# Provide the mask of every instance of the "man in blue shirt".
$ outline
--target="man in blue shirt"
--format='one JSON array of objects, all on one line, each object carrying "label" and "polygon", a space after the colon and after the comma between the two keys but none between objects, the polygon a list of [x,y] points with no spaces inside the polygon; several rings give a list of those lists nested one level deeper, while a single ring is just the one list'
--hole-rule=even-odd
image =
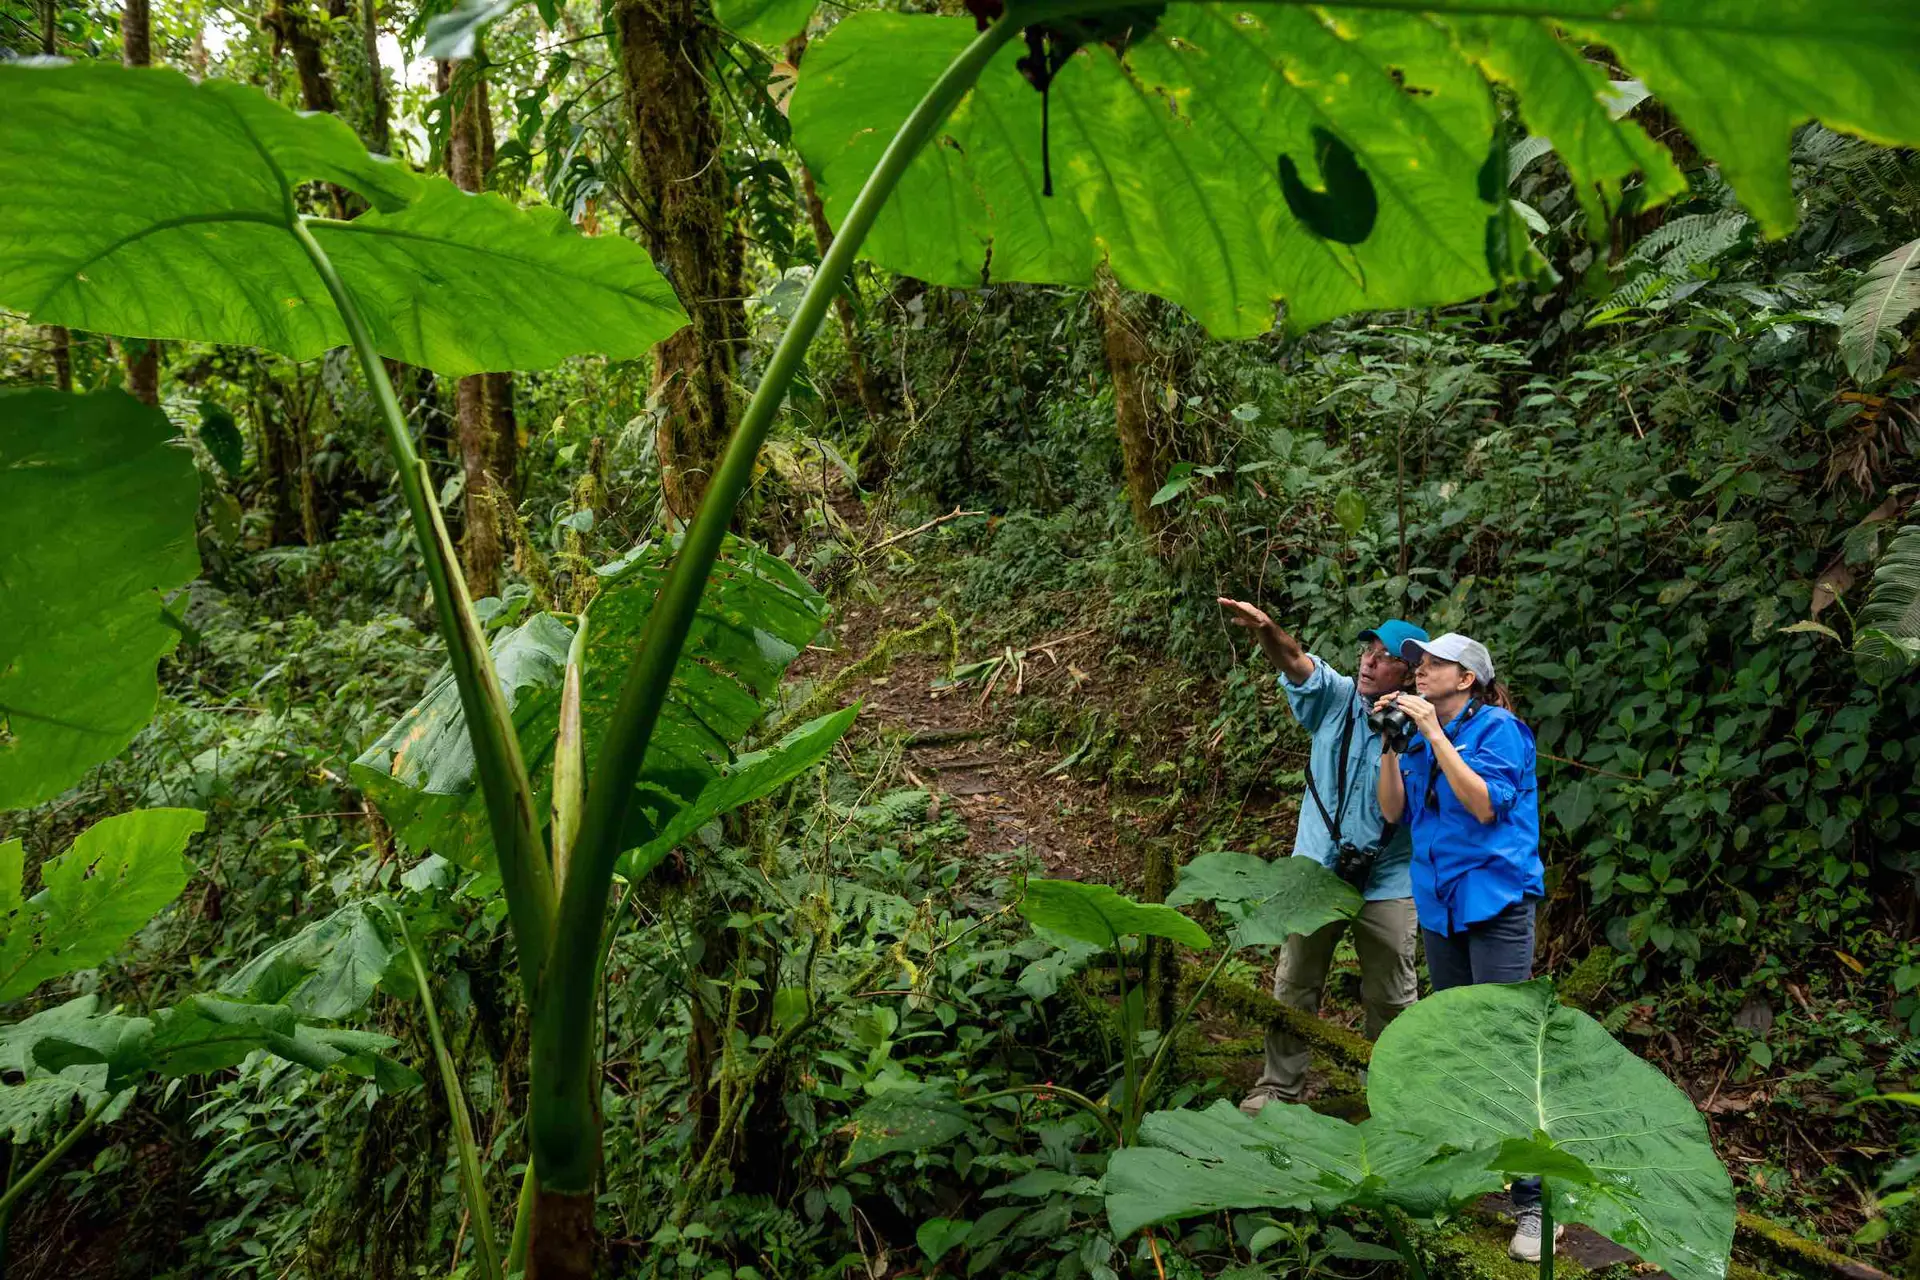
[{"label": "man in blue shirt", "polygon": [[[1279,672],[1294,717],[1311,736],[1307,789],[1301,800],[1293,853],[1332,867],[1343,840],[1367,850],[1385,838],[1363,891],[1366,902],[1354,924],[1354,945],[1360,963],[1367,1036],[1372,1038],[1418,997],[1415,957],[1417,922],[1409,871],[1411,843],[1404,827],[1388,831],[1378,803],[1381,739],[1368,723],[1368,710],[1385,694],[1410,688],[1411,666],[1399,656],[1405,641],[1426,641],[1426,631],[1396,618],[1362,632],[1356,678],[1339,673],[1249,602],[1219,598],[1230,624],[1249,628]],[[1309,935],[1294,935],[1283,947],[1272,986],[1276,1000],[1316,1015],[1337,945],[1348,925],[1340,920]],[[1254,1115],[1271,1100],[1298,1101],[1311,1054],[1306,1041],[1276,1027],[1267,1032],[1264,1070],[1254,1089],[1239,1106]]]}]

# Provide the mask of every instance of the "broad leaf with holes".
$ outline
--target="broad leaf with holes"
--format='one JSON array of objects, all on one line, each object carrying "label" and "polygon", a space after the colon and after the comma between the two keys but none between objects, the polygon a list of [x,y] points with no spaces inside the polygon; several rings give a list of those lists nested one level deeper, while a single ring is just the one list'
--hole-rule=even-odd
[{"label": "broad leaf with holes", "polygon": [[[200,485],[190,454],[171,443],[176,433],[162,414],[115,390],[84,397],[39,389],[0,393],[0,810],[36,805],[58,794],[93,766],[119,753],[151,718],[157,703],[156,662],[176,644],[179,632],[164,616],[161,597],[199,574],[194,532]],[[17,199],[11,190],[0,204],[0,220]]]},{"label": "broad leaf with holes", "polygon": [[1211,937],[1198,925],[1169,906],[1155,903],[1139,903],[1122,895],[1108,885],[1068,880],[1034,880],[1029,880],[1018,910],[1032,924],[1065,936],[1108,949],[1116,948],[1126,936],[1161,937],[1198,949],[1211,947]]},{"label": "broad leaf with holes", "polygon": [[260,954],[221,984],[219,994],[254,1003],[283,1005],[299,1016],[336,1021],[362,1010],[404,949],[377,902],[363,901],[348,904]]},{"label": "broad leaf with holes", "polygon": [[[667,836],[675,816],[717,784],[695,828],[722,812],[726,802],[745,803],[784,781],[824,752],[849,722],[843,714],[806,726],[791,737],[792,755],[772,751],[757,760],[734,760],[734,748],[756,724],[787,666],[822,627],[828,605],[787,563],[741,540],[729,539],[709,581],[648,751],[624,842],[629,850],[648,849],[645,858],[655,860],[692,829]],[[491,841],[464,721],[450,675],[440,675],[424,698],[354,763],[353,772],[406,843],[476,870],[492,863]],[[619,689],[669,563],[672,547],[649,544],[603,572],[607,583],[588,609],[581,706],[585,758],[592,762],[614,714]],[[494,659],[545,819],[548,811],[560,689],[572,632],[551,615],[537,615],[495,639]]]},{"label": "broad leaf with holes", "polygon": [[[87,64],[55,67],[0,66],[0,191],[0,305],[26,312],[33,320],[100,332],[259,346],[302,360],[347,343],[348,333],[297,237],[297,228],[320,243],[354,297],[382,354],[449,374],[547,367],[580,352],[636,358],[686,322],[680,306],[641,246],[620,236],[584,237],[554,208],[518,209],[498,195],[476,195],[368,153],[337,115],[292,113],[251,87],[212,79],[196,85],[177,72]],[[301,217],[297,189],[317,179],[363,196],[373,208],[350,221]]]},{"label": "broad leaf with holes", "polygon": [[[1007,44],[906,175],[862,252],[883,266],[937,283],[970,287],[986,280],[1089,284],[1103,255],[1123,284],[1182,304],[1220,337],[1265,332],[1280,301],[1295,332],[1346,312],[1453,302],[1483,293],[1515,269],[1517,234],[1505,192],[1506,144],[1489,79],[1515,89],[1529,130],[1551,138],[1596,219],[1618,203],[1628,175],[1642,172],[1648,205],[1685,189],[1674,164],[1638,125],[1609,111],[1615,92],[1582,47],[1607,46],[1679,120],[1770,234],[1787,230],[1796,214],[1785,161],[1792,128],[1810,117],[1882,142],[1920,143],[1920,10],[1902,0],[1734,2],[1727,0],[1550,0],[1543,5],[1435,0],[1397,6],[1171,4],[1121,41],[1080,47],[1052,77],[1045,103],[1021,67],[1025,42]],[[809,49],[792,105],[793,135],[838,225],[902,119],[976,31],[971,18],[853,13]]]},{"label": "broad leaf with holes", "polygon": [[1489,1169],[1489,1151],[1450,1152],[1424,1137],[1399,1131],[1375,1119],[1358,1125],[1293,1104],[1271,1103],[1251,1118],[1224,1100],[1203,1111],[1184,1110],[1149,1113],[1141,1123],[1138,1145],[1114,1153],[1102,1184],[1109,1220],[1118,1238],[1149,1225],[1231,1209],[1310,1209],[1322,1215],[1352,1204],[1376,1209],[1391,1206],[1419,1217],[1432,1217],[1478,1195],[1498,1190],[1503,1180]]},{"label": "broad leaf with holes", "polygon": [[1180,869],[1178,882],[1165,901],[1175,907],[1203,901],[1215,902],[1234,925],[1233,940],[1236,946],[1282,945],[1292,934],[1307,934],[1337,920],[1354,918],[1365,903],[1360,892],[1311,858],[1293,856],[1269,859],[1232,851],[1219,851],[1201,855]]},{"label": "broad leaf with holes", "polygon": [[[1498,1165],[1513,1174],[1547,1172],[1556,1221],[1585,1223],[1681,1280],[1717,1280],[1724,1276],[1732,1239],[1734,1208],[1731,1181],[1710,1143],[1705,1121],[1685,1094],[1655,1068],[1621,1046],[1591,1017],[1560,1004],[1549,981],[1455,988],[1416,1003],[1383,1031],[1370,1062],[1368,1100],[1374,1121],[1466,1149],[1493,1147]],[[1564,1175],[1576,1166],[1591,1172],[1590,1185]]]},{"label": "broad leaf with holes", "polygon": [[204,827],[204,814],[187,809],[148,809],[107,817],[79,835],[68,849],[48,859],[39,869],[44,888],[30,899],[22,900],[23,844],[17,839],[0,843],[0,1001],[19,999],[47,980],[103,963],[184,889],[192,870],[183,855],[188,839]]}]

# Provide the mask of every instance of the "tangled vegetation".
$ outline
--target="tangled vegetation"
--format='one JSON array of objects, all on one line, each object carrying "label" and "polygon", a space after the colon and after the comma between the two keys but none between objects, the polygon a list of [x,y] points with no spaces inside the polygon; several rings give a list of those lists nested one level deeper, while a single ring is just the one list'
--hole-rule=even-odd
[{"label": "tangled vegetation", "polygon": [[[1468,1275],[1483,1197],[1538,1176],[1576,1267],[1640,1259],[1681,1280],[1876,1266],[1920,1275],[1912,1104],[1920,1071],[1920,463],[1919,18],[1900,2],[1604,6],[998,3],[819,8],[807,0],[182,4],[0,1],[0,991],[1,1267],[44,1276],[1153,1276]],[[1368,1044],[1339,991],[1323,1023],[1260,994],[1273,946],[1361,909],[1357,891],[1289,851],[1305,746],[1266,667],[1220,625],[1217,597],[1254,599],[1331,657],[1366,619],[1402,615],[1485,639],[1537,737],[1547,882],[1537,982],[1434,993]],[[1318,1049],[1314,1101],[1244,1115],[1231,1105],[1273,1020],[1290,1018]]]}]

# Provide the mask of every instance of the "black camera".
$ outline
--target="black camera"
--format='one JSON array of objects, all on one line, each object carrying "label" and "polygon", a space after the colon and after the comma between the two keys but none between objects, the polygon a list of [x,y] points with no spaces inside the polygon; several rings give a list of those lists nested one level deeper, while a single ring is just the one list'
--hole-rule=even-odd
[{"label": "black camera", "polygon": [[1355,888],[1364,891],[1369,880],[1373,866],[1379,851],[1379,845],[1362,848],[1343,838],[1337,846],[1335,859],[1331,868],[1337,876]]},{"label": "black camera", "polygon": [[1367,718],[1369,727],[1381,737],[1385,749],[1404,754],[1412,743],[1418,732],[1411,718],[1395,704],[1382,709],[1370,712]]}]

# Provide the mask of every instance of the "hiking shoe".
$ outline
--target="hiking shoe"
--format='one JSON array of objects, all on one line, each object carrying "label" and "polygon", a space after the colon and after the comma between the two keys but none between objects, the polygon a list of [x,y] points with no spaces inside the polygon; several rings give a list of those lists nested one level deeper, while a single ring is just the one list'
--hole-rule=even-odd
[{"label": "hiking shoe", "polygon": [[1266,1089],[1257,1089],[1239,1102],[1238,1106],[1240,1111],[1249,1116],[1257,1116],[1262,1109],[1270,1103],[1292,1101]]},{"label": "hiking shoe", "polygon": [[[1509,1246],[1509,1253],[1512,1258],[1526,1263],[1539,1263],[1542,1251],[1542,1213],[1538,1207],[1516,1209],[1516,1228]],[[1564,1227],[1556,1224],[1554,1240],[1557,1246],[1564,1233]]]}]

